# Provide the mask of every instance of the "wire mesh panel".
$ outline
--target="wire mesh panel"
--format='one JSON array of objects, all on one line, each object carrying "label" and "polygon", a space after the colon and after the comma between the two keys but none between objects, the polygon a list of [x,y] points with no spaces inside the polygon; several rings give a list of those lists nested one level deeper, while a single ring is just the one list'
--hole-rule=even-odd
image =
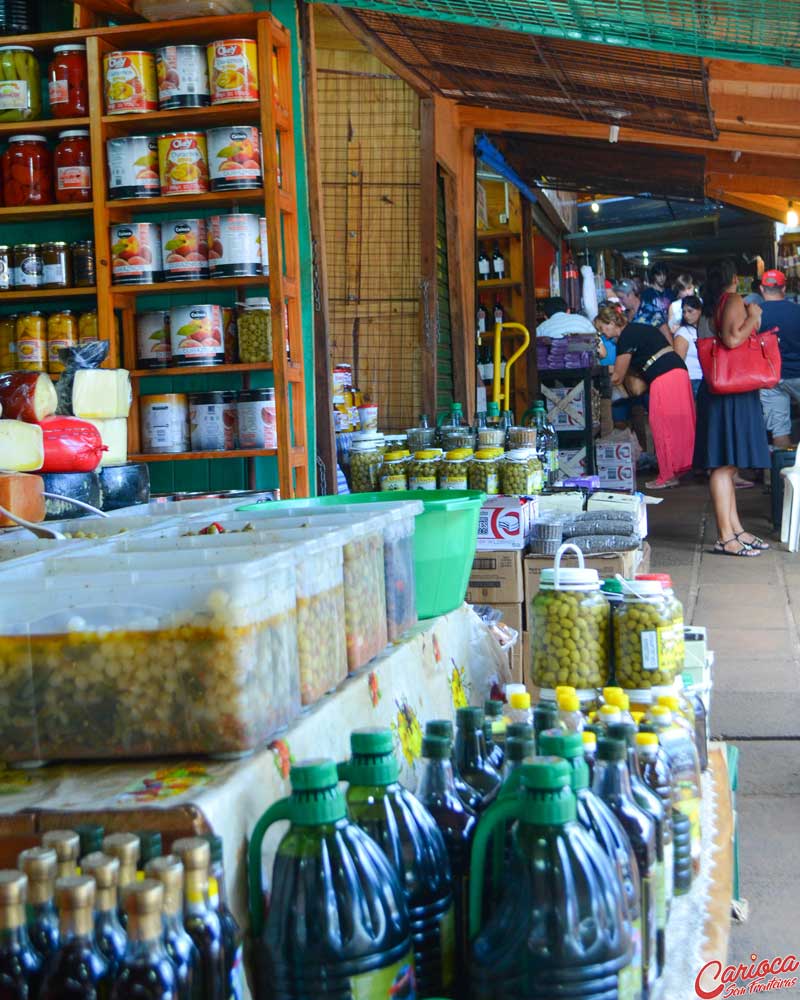
[{"label": "wire mesh panel", "polygon": [[328,278],[332,362],[353,364],[355,384],[380,407],[380,423],[383,430],[401,430],[414,424],[420,409],[421,389],[420,334],[420,155],[419,100],[415,93],[395,75],[322,68],[318,69],[319,139]]},{"label": "wire mesh panel", "polygon": [[707,57],[716,57],[800,67],[800,0],[344,0],[343,6],[487,27],[498,27],[572,41],[583,41]]}]

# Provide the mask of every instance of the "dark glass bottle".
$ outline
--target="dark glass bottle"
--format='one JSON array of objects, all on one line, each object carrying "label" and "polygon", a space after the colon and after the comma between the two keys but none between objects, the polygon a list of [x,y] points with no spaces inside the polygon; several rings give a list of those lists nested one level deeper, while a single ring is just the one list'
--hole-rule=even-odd
[{"label": "dark glass bottle", "polygon": [[464,804],[457,794],[451,760],[452,748],[450,741],[443,737],[425,736],[422,745],[422,756],[425,762],[417,794],[420,801],[432,815],[442,833],[450,862],[454,897],[457,953],[456,970],[456,997],[467,997],[469,990],[466,975],[466,958],[468,951],[468,909],[470,849],[477,821],[474,811]]},{"label": "dark glass bottle", "polygon": [[227,1000],[225,981],[225,956],[221,924],[218,914],[211,909],[208,896],[210,857],[210,849],[207,841],[198,837],[179,839],[173,843],[172,850],[183,861],[185,877],[184,926],[200,953],[201,982],[203,987],[202,1000]]},{"label": "dark glass bottle", "polygon": [[102,851],[102,844],[105,833],[104,826],[97,824],[80,824],[75,826],[75,831],[79,837],[79,856],[82,860],[86,855]]},{"label": "dark glass bottle", "polygon": [[158,881],[145,879],[127,888],[125,895],[128,930],[127,947],[112,990],[112,1000],[175,1000],[177,987],[175,970],[165,948],[162,938],[162,925],[163,887]]},{"label": "dark glass bottle", "polygon": [[505,278],[505,260],[500,250],[499,244],[495,243],[492,258],[492,278],[501,280]]},{"label": "dark glass bottle", "polygon": [[226,963],[226,978],[229,989],[228,995],[231,1000],[241,1000],[244,994],[243,938],[240,927],[228,905],[223,857],[223,839],[217,835],[207,835],[211,856],[209,887],[209,899],[211,907],[218,913],[221,923]]},{"label": "dark glass bottle", "polygon": [[94,922],[95,884],[92,878],[85,876],[73,876],[56,880],[56,900],[59,913],[60,943],[58,950],[49,960],[40,994],[40,1000],[109,1000],[111,987],[111,978],[108,963],[97,947],[94,937]]},{"label": "dark glass bottle", "polygon": [[160,832],[155,830],[143,830],[135,832],[140,844],[140,851],[137,866],[139,881],[143,877],[147,864],[152,860],[162,855],[162,837]]},{"label": "dark glass bottle", "polygon": [[26,926],[25,913],[27,878],[24,873],[12,870],[0,871],[0,997],[4,1000],[33,1000],[37,996],[41,980],[43,960],[31,944]]},{"label": "dark glass bottle", "polygon": [[339,777],[348,783],[346,798],[349,816],[381,847],[397,873],[406,897],[414,946],[416,983],[420,996],[440,996],[448,994],[454,986],[456,963],[456,937],[454,905],[450,867],[444,839],[434,819],[416,797],[399,783],[399,767],[394,751],[394,740],[391,730],[377,728],[354,731],[351,735],[351,759],[339,766]]},{"label": "dark glass bottle", "polygon": [[118,916],[123,928],[127,926],[127,914],[123,906],[124,894],[127,887],[137,881],[137,870],[140,853],[140,844],[139,839],[136,835],[129,833],[114,833],[103,838],[103,853],[116,858],[119,862],[118,889]]},{"label": "dark glass bottle", "polygon": [[643,997],[651,996],[657,976],[656,935],[656,897],[654,884],[656,859],[655,822],[634,800],[627,763],[627,745],[619,740],[601,738],[598,742],[598,750],[593,789],[610,807],[627,833],[636,856],[640,879],[642,912],[641,917]]},{"label": "dark glass bottle", "polygon": [[34,847],[21,852],[18,858],[18,868],[28,876],[26,916],[30,940],[37,952],[45,959],[57,949],[59,942],[59,923],[54,901],[55,882],[57,873],[57,858],[54,849],[45,847]]},{"label": "dark glass bottle", "polygon": [[484,734],[487,746],[489,761],[499,772],[503,764],[506,723],[504,713],[505,706],[502,701],[489,699],[484,703]]},{"label": "dark glass bottle", "polygon": [[479,812],[486,808],[496,797],[502,780],[496,769],[486,759],[484,739],[482,726],[484,713],[480,708],[467,707],[456,709],[455,766],[458,774],[480,797],[476,808]]},{"label": "dark glass bottle", "polygon": [[477,260],[478,280],[481,281],[489,280],[491,277],[491,260],[481,247]]},{"label": "dark glass bottle", "polygon": [[488,312],[481,298],[479,300],[476,315],[476,324],[478,337],[486,333],[488,328]]},{"label": "dark glass bottle", "polygon": [[77,875],[80,849],[80,837],[74,830],[53,830],[45,833],[42,837],[42,846],[51,848],[56,851],[57,863],[57,878],[63,878]]},{"label": "dark glass bottle", "polygon": [[453,767],[454,781],[457,793],[462,802],[471,812],[477,812],[481,796],[461,778],[455,766],[454,733],[454,727],[451,719],[444,720],[430,720],[426,723],[425,736],[439,737],[447,739],[451,748],[451,763]]},{"label": "dark glass bottle", "polygon": [[163,933],[166,950],[176,970],[176,1000],[202,1000],[202,990],[199,951],[183,925],[184,871],[182,862],[177,855],[171,854],[153,859],[147,864],[146,877],[160,882],[164,888],[163,907]]},{"label": "dark glass bottle", "polygon": [[127,938],[118,916],[118,894],[119,860],[101,852],[93,852],[82,858],[82,873],[95,879],[96,887],[95,920],[95,935],[98,948],[108,962],[112,975],[116,974],[126,949]]}]

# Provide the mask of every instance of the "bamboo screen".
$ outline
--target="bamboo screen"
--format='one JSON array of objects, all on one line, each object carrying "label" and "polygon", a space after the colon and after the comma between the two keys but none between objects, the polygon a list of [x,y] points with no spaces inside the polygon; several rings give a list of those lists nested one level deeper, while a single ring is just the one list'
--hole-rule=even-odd
[{"label": "bamboo screen", "polygon": [[355,384],[379,406],[379,427],[386,431],[400,431],[416,424],[421,405],[420,313],[421,296],[419,211],[420,195],[419,97],[401,80],[389,72],[368,72],[347,68],[349,52],[318,51],[319,141],[328,278],[331,352],[332,362],[353,364]]}]

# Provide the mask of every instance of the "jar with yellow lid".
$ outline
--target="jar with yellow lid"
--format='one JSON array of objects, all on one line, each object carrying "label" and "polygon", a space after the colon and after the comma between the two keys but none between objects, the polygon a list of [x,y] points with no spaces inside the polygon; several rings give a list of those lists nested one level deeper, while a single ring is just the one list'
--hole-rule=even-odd
[{"label": "jar with yellow lid", "polygon": [[410,453],[406,448],[384,452],[379,479],[381,491],[404,491],[408,489],[408,468]]},{"label": "jar with yellow lid", "polygon": [[441,456],[441,449],[425,449],[415,453],[413,459],[408,466],[408,486],[410,490],[437,490],[437,480],[438,466]]},{"label": "jar with yellow lid", "polygon": [[473,455],[472,449],[467,448],[459,448],[447,452],[439,465],[439,488],[443,490],[466,490],[468,486],[468,477],[469,463]]},{"label": "jar with yellow lid", "polygon": [[499,474],[501,461],[504,453],[502,448],[487,448],[478,450],[474,455],[469,466],[468,481],[469,489],[482,491],[488,495],[495,495],[499,493],[500,487],[500,478]]},{"label": "jar with yellow lid", "polygon": [[500,469],[500,488],[502,493],[508,495],[532,495],[542,492],[544,483],[543,467],[534,450],[529,448],[518,448],[505,453],[502,459]]}]

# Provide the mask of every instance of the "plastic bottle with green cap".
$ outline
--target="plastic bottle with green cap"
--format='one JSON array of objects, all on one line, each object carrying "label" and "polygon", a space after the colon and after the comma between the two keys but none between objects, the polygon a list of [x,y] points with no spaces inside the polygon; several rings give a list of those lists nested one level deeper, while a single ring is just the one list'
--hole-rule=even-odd
[{"label": "plastic bottle with green cap", "polygon": [[[343,997],[385,998],[404,981],[413,987],[413,954],[407,905],[396,872],[378,845],[348,817],[335,762],[322,759],[293,764],[290,773],[292,795],[273,804],[256,823],[248,848],[249,911],[256,963],[256,996],[278,996],[287,1000],[339,1000]],[[277,822],[290,823],[278,845],[269,886],[270,901],[266,918],[261,849],[267,830]]]},{"label": "plastic bottle with green cap", "polygon": [[[518,793],[499,800],[480,818],[472,852],[470,896],[470,930],[472,941],[470,972],[473,1000],[519,997],[528,1000],[544,1000],[560,995],[575,1000],[630,996],[624,986],[633,954],[623,895],[613,864],[590,834],[576,820],[576,798],[570,787],[571,771],[566,761],[552,757],[537,757],[514,772]],[[485,884],[490,849],[504,829],[513,822],[517,831],[513,878],[505,877],[505,890],[497,907],[484,918]]]},{"label": "plastic bottle with green cap", "polygon": [[483,730],[483,710],[476,707],[463,707],[456,710],[455,763],[457,773],[480,797],[477,807],[479,812],[488,806],[497,794],[501,783],[501,776],[486,758]]},{"label": "plastic bottle with green cap", "polygon": [[627,763],[627,745],[621,741],[604,737],[599,739],[593,791],[604,800],[624,828],[632,845],[638,866],[641,891],[641,922],[643,997],[651,996],[657,980],[656,927],[656,897],[654,884],[656,857],[656,831],[653,819],[634,801]]},{"label": "plastic bottle with green cap", "polygon": [[[485,720],[484,733],[490,732],[491,740],[491,749],[489,755],[490,762],[498,770],[502,767],[504,752],[505,733],[507,722],[505,715],[505,706],[504,702],[494,699],[485,700],[484,706]],[[487,723],[489,728],[487,731]]]},{"label": "plastic bottle with green cap", "polygon": [[430,720],[426,723],[424,735],[442,737],[449,741],[451,754],[451,763],[453,767],[454,782],[457,794],[465,806],[472,812],[477,813],[481,798],[479,794],[461,778],[455,765],[455,750],[454,746],[455,730],[452,720],[447,719]]},{"label": "plastic bottle with green cap", "polygon": [[528,761],[536,755],[536,746],[533,738],[525,739],[514,737],[510,737],[507,741],[506,757],[504,762],[502,776],[505,782],[513,771]]},{"label": "plastic bottle with green cap", "polygon": [[571,767],[571,786],[576,797],[578,822],[593,836],[614,865],[625,900],[626,916],[630,923],[635,952],[630,966],[621,983],[620,996],[635,996],[641,992],[642,973],[641,924],[641,888],[637,861],[627,833],[608,805],[591,790],[589,775],[589,769],[583,754],[584,744],[583,737],[588,734],[567,733],[556,728],[542,733],[539,740],[543,754],[564,758]]},{"label": "plastic bottle with green cap", "polygon": [[538,739],[538,734],[547,729],[553,728],[558,725],[558,709],[557,704],[553,701],[543,699],[538,702],[533,710],[533,727],[536,738]]},{"label": "plastic bottle with green cap", "polygon": [[672,896],[685,894],[691,887],[693,876],[691,849],[691,830],[688,818],[677,808],[678,794],[673,785],[669,762],[655,732],[637,732],[635,740],[639,772],[643,780],[658,797],[666,814],[670,816],[672,864],[671,868],[665,851],[665,867],[672,882]]},{"label": "plastic bottle with green cap", "polygon": [[564,693],[558,697],[558,720],[560,725],[565,731],[574,732],[581,732],[585,724],[585,720],[580,708],[580,703],[577,694]]},{"label": "plastic bottle with green cap", "polygon": [[451,873],[444,838],[432,816],[416,797],[399,783],[399,765],[395,754],[393,734],[389,728],[359,729],[350,734],[351,758],[338,766],[340,779],[348,783],[346,802],[350,817],[379,844],[394,868],[405,893],[411,923],[417,989],[421,996],[448,992],[454,988],[456,968],[456,935]]},{"label": "plastic bottle with green cap", "polygon": [[652,705],[648,714],[648,720],[658,734],[659,740],[667,755],[674,784],[678,792],[678,807],[688,818],[691,830],[693,870],[695,875],[699,874],[701,866],[702,835],[700,813],[702,794],[701,774],[698,755],[693,742],[683,729],[674,723],[673,714],[669,708],[662,705]]},{"label": "plastic bottle with green cap", "polygon": [[625,742],[628,750],[627,759],[634,801],[649,814],[656,827],[656,872],[654,884],[656,895],[656,916],[657,932],[656,945],[659,974],[663,973],[666,960],[666,927],[673,896],[673,854],[671,812],[665,812],[661,799],[641,777],[635,746],[637,732],[635,724],[622,722],[609,726],[607,736]]},{"label": "plastic bottle with green cap", "polygon": [[418,798],[433,817],[444,839],[450,863],[455,911],[455,923],[458,961],[456,971],[454,996],[467,997],[469,990],[464,959],[468,949],[468,920],[469,857],[477,822],[476,814],[464,804],[457,794],[451,760],[451,741],[446,737],[425,734],[422,743],[422,756],[424,764],[417,792]]}]

